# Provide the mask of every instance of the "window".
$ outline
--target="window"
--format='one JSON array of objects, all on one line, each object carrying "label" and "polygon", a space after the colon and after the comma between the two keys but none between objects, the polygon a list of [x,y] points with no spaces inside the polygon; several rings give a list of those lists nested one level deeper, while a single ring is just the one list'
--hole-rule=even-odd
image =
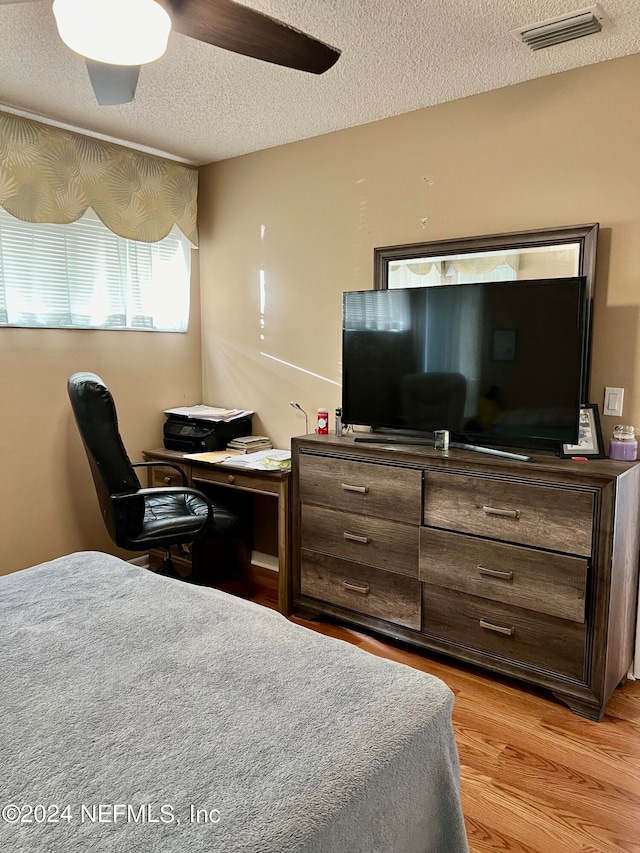
[{"label": "window", "polygon": [[188,325],[190,286],[190,243],[177,227],[163,240],[153,243],[140,242],[119,237],[104,225],[90,209],[81,219],[67,225],[32,223],[17,219],[0,207],[0,326],[56,328],[123,329],[185,332]]}]

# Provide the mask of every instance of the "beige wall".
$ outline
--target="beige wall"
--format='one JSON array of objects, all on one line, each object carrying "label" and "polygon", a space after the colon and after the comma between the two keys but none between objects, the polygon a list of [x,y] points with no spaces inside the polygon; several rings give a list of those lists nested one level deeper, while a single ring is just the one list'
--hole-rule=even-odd
[{"label": "beige wall", "polygon": [[[600,222],[592,367],[591,401],[601,405],[605,384],[626,387],[623,421],[640,427],[640,394],[636,381],[640,359],[639,327],[640,281],[640,109],[638,100],[639,54],[216,164],[201,169],[200,210],[204,398],[207,402],[256,408],[255,432],[265,430],[280,447],[288,446],[290,436],[304,432],[304,417],[288,406],[291,399],[299,401],[315,424],[315,408],[340,405],[341,295],[344,290],[371,288],[374,247],[463,236]],[[618,418],[604,418],[605,437]],[[264,281],[264,305],[260,297],[261,275]]]},{"label": "beige wall", "polygon": [[[0,575],[78,550],[93,549],[133,556],[117,550],[108,537],[101,518],[86,456],[73,419],[66,391],[66,379],[77,370],[96,371],[114,393],[122,437],[132,461],[141,461],[141,449],[162,446],[163,408],[198,402],[201,394],[199,285],[197,274],[193,276],[190,330],[187,334],[69,330],[0,329],[0,400],[2,421],[0,503]],[[193,264],[197,271],[198,258],[194,252]]]},{"label": "beige wall", "polygon": [[[189,334],[0,329],[0,397],[2,420],[0,514],[1,574],[82,548],[114,549],[103,528],[86,458],[70,413],[65,384],[70,373],[84,368],[101,374],[115,395],[123,437],[132,459],[139,459],[142,448],[160,445],[164,407],[198,401],[255,408],[254,432],[266,431],[278,446],[287,446],[290,436],[304,431],[304,418],[288,405],[297,399],[312,417],[320,404],[332,409],[340,403],[341,295],[344,290],[371,288],[374,246],[600,221],[601,231],[598,250],[591,400],[601,404],[604,384],[626,387],[624,421],[640,427],[640,393],[636,387],[639,363],[640,244],[640,116],[637,94],[640,54],[213,165],[200,171],[202,339],[200,333],[196,281]],[[605,434],[617,419],[605,419]]]}]

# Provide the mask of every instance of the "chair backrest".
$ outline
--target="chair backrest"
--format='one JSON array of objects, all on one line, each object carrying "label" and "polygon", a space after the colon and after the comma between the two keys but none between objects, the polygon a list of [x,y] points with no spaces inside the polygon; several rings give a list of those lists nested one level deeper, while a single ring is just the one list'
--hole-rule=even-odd
[{"label": "chair backrest", "polygon": [[112,396],[102,379],[93,373],[81,372],[73,374],[68,380],[67,387],[73,412],[88,458],[104,521],[111,536],[118,544],[119,532],[122,526],[130,527],[140,525],[144,511],[143,499],[127,502],[126,514],[122,508],[115,511],[110,495],[136,492],[140,487],[140,482],[130,461],[119,434],[116,410]]}]

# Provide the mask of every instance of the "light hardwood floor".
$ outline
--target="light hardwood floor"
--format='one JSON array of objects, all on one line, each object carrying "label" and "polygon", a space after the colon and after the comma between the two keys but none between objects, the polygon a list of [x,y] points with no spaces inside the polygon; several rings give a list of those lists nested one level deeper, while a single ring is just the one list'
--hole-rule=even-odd
[{"label": "light hardwood floor", "polygon": [[599,724],[578,717],[547,693],[438,657],[427,655],[354,630],[327,623],[295,618],[291,620],[330,636],[346,640],[370,652],[436,675],[448,684],[455,694],[453,720],[460,757],[462,782],[462,799],[471,853],[640,853],[640,682],[630,682],[615,691],[603,720]]}]

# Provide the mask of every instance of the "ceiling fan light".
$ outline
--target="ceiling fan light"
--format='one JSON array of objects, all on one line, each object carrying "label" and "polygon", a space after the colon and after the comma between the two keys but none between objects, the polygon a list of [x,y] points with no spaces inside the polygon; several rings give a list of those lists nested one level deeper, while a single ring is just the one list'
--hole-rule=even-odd
[{"label": "ceiling fan light", "polygon": [[60,37],[68,47],[85,57],[100,62],[116,65],[142,65],[154,61],[164,54],[171,27],[171,20],[166,10],[154,0],[54,0],[53,9]]}]

